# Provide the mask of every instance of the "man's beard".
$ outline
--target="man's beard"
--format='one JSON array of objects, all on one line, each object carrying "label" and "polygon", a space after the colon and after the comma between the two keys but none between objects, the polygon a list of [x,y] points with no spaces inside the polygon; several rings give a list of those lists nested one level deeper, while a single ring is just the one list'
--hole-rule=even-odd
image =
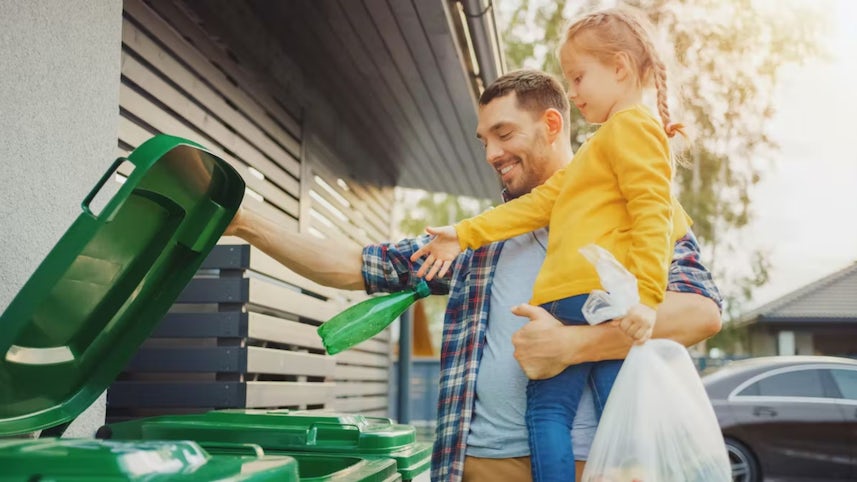
[{"label": "man's beard", "polygon": [[540,137],[533,142],[529,151],[530,155],[527,156],[528,162],[525,164],[520,156],[513,156],[520,167],[522,171],[519,177],[516,189],[511,189],[509,185],[504,185],[502,194],[505,202],[529,193],[533,189],[544,183],[533,169],[537,166],[543,166],[547,164],[546,156],[543,154],[545,149],[546,141]]}]

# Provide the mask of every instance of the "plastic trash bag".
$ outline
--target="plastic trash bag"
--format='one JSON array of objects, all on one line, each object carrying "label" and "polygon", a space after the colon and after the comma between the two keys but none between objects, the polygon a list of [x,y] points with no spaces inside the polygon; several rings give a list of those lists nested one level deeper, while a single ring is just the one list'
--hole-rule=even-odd
[{"label": "plastic trash bag", "polygon": [[731,469],[723,438],[711,404],[689,355],[683,346],[671,340],[654,339],[632,348],[618,375],[604,410],[582,477],[582,482],[732,482]]},{"label": "plastic trash bag", "polygon": [[583,247],[578,250],[589,262],[593,264],[599,276],[602,286],[607,291],[593,290],[584,304],[582,308],[583,315],[587,322],[593,325],[624,316],[631,307],[639,303],[639,295],[637,283],[637,279],[608,251],[595,244],[590,244]]}]

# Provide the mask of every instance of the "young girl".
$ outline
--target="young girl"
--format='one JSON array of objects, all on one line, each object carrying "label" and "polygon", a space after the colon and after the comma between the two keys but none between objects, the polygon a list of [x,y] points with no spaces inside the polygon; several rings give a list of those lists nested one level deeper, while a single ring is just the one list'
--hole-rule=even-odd
[{"label": "young girl", "polygon": [[[640,344],[651,336],[657,305],[663,300],[673,243],[688,232],[690,220],[671,195],[672,162],[668,141],[680,127],[671,123],[666,100],[666,70],[639,19],[623,10],[613,9],[586,15],[572,24],[559,51],[560,64],[569,86],[568,95],[587,121],[602,126],[576,153],[571,163],[529,194],[453,226],[427,229],[435,238],[412,256],[413,262],[427,255],[418,275],[444,276],[454,258],[464,249],[473,249],[549,225],[549,234],[546,259],[535,282],[532,303],[542,306],[566,324],[584,324],[581,308],[590,291],[601,287],[596,271],[577,250],[593,242],[608,250],[637,277],[641,303],[618,322],[621,329]],[[574,480],[574,461],[569,433],[584,384],[591,382],[600,414],[622,361],[607,361],[571,366],[554,378],[529,382],[527,389],[527,422],[534,480]],[[644,88],[655,84],[661,123],[641,103]]]}]

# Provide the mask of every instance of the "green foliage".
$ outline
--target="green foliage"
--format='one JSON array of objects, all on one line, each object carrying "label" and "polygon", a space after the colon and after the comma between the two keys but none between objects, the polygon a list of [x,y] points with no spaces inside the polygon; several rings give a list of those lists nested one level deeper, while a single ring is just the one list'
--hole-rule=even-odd
[{"label": "green foliage", "polygon": [[[768,125],[776,112],[773,95],[783,68],[825,54],[818,41],[825,24],[822,15],[793,1],[766,2],[757,0],[630,0],[626,2],[646,15],[671,49],[661,49],[662,56],[672,68],[668,77],[672,118],[690,128],[692,141],[683,158],[689,168],[676,170],[676,184],[680,201],[694,220],[694,230],[704,247],[707,263],[712,269],[727,300],[727,316],[736,314],[752,294],[752,290],[767,281],[769,264],[765,252],[739,244],[739,232],[753,219],[752,202],[753,187],[762,179],[765,169],[776,156],[778,147],[769,135]],[[506,59],[510,68],[538,68],[561,77],[554,53],[566,23],[580,12],[616,4],[609,0],[581,2],[570,5],[564,1],[528,0],[495,0],[505,43]],[[591,130],[574,110],[572,114],[573,144],[577,147]]]},{"label": "green foliage", "polygon": [[706,340],[705,345],[706,349],[710,350],[716,347],[726,354],[746,354],[749,349],[749,333],[747,324],[739,325],[735,323],[725,323],[719,333]]},{"label": "green foliage", "polygon": [[[432,193],[412,190],[400,189],[397,193],[397,203],[406,207],[399,225],[399,229],[404,235],[413,236],[424,234],[426,226],[441,226],[453,224],[464,219],[478,214],[491,206],[490,200],[483,200],[462,196],[456,196],[444,193]],[[498,187],[498,199],[500,191]]]}]

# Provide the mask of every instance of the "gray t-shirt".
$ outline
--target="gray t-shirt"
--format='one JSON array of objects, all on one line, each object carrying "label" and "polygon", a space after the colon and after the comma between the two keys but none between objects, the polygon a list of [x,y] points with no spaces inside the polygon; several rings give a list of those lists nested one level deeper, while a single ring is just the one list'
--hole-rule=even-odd
[{"label": "gray t-shirt", "polygon": [[[511,314],[510,307],[531,299],[533,283],[545,257],[548,230],[543,229],[507,240],[502,249],[493,279],[485,343],[477,374],[475,407],[467,442],[466,455],[487,458],[509,458],[529,455],[525,417],[527,378],[513,356],[512,335],[529,320]],[[580,402],[572,433],[575,455],[578,460],[586,460],[597,425],[591,391],[587,384]]]}]

